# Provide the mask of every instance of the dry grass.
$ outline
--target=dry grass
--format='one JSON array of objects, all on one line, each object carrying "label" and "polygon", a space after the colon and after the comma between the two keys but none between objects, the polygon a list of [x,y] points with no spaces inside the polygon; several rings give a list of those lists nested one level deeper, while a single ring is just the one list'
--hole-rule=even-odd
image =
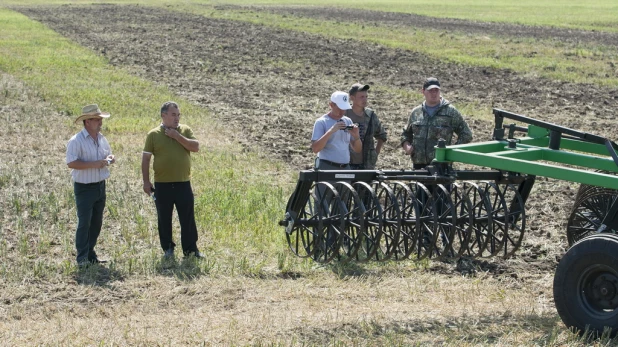
[{"label": "dry grass", "polygon": [[[426,344],[461,343],[471,345],[490,342],[505,345],[517,344],[556,328],[553,308],[547,297],[537,294],[548,289],[542,284],[522,292],[516,285],[490,279],[436,278],[430,274],[379,277],[371,275],[355,278],[338,279],[327,271],[309,278],[267,279],[216,277],[203,277],[187,282],[180,282],[171,277],[158,276],[148,279],[129,279],[111,282],[103,286],[79,286],[69,283],[53,286],[33,284],[5,295],[9,297],[19,294],[22,299],[10,304],[0,325],[11,342],[21,345],[32,341],[79,345],[100,342],[104,344],[155,345],[208,344],[221,345],[268,344],[273,342],[324,345],[338,342],[364,345],[409,344],[416,342]],[[504,288],[497,293],[492,288],[498,285]]]}]

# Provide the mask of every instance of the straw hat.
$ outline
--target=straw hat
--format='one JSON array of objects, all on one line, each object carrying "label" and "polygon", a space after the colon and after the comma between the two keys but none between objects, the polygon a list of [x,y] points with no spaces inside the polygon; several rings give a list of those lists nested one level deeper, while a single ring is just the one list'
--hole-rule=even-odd
[{"label": "straw hat", "polygon": [[78,123],[82,121],[87,119],[98,118],[106,118],[110,117],[110,113],[102,113],[97,104],[93,104],[85,106],[82,109],[82,115],[78,117],[75,121],[75,123]]}]

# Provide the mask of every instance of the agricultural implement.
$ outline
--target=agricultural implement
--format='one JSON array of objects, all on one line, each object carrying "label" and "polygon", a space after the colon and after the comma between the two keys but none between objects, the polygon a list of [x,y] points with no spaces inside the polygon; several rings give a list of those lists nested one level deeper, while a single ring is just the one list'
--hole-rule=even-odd
[{"label": "agricultural implement", "polygon": [[[285,228],[285,234],[291,251],[299,257],[308,257],[319,263],[355,261],[360,262],[370,261],[474,258],[479,257],[511,257],[521,245],[526,229],[525,205],[537,175],[581,184],[569,217],[566,230],[569,249],[559,262],[554,279],[554,298],[558,313],[567,326],[581,333],[586,331],[600,335],[608,328],[613,337],[618,331],[618,208],[618,193],[618,165],[617,144],[604,138],[494,108],[495,126],[492,141],[446,147],[445,141],[439,141],[433,163],[422,170],[301,170],[295,190],[288,202],[284,219],[278,223]],[[479,166],[479,170],[454,170],[452,163],[463,163]],[[526,123],[527,127],[504,123],[505,119]],[[515,133],[524,133],[525,137],[515,138]]]}]

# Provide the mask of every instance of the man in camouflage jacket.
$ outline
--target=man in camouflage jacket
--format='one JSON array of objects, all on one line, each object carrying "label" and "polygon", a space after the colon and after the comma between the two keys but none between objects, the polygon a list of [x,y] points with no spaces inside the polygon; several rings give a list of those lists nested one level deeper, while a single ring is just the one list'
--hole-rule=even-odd
[{"label": "man in camouflage jacket", "polygon": [[425,98],[424,102],[412,110],[407,124],[401,136],[401,145],[405,153],[411,156],[414,169],[419,169],[423,168],[435,158],[435,147],[440,138],[446,140],[447,145],[452,145],[453,133],[457,134],[457,140],[454,144],[464,144],[472,141],[473,135],[468,125],[456,108],[450,104],[448,100],[442,98],[440,92],[440,83],[436,78],[430,77],[424,82],[422,92]]},{"label": "man in camouflage jacket", "polygon": [[366,107],[368,98],[367,91],[371,86],[357,83],[350,88],[349,95],[352,102],[352,109],[346,111],[345,115],[358,125],[360,137],[362,141],[362,153],[356,153],[350,150],[350,165],[351,169],[371,170],[375,169],[379,153],[383,145],[387,140],[387,134],[376,113],[371,109]]}]

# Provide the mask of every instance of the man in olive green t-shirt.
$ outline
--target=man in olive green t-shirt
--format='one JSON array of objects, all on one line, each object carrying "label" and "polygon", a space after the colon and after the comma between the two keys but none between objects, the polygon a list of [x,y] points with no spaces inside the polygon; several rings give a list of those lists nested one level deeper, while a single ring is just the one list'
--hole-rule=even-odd
[{"label": "man in olive green t-shirt", "polygon": [[[162,124],[148,132],[143,152],[142,161],[143,191],[149,195],[154,194],[158,218],[158,227],[160,242],[166,258],[174,258],[174,244],[172,234],[172,217],[174,206],[176,207],[181,228],[181,243],[184,256],[204,257],[197,248],[198,236],[194,213],[194,197],[190,183],[191,165],[190,152],[199,152],[199,141],[195,139],[192,130],[187,125],[179,124],[180,116],[180,110],[177,103],[171,101],[163,104],[161,108],[161,116]],[[150,180],[150,160],[154,156],[153,168],[154,172],[154,188]]]}]

